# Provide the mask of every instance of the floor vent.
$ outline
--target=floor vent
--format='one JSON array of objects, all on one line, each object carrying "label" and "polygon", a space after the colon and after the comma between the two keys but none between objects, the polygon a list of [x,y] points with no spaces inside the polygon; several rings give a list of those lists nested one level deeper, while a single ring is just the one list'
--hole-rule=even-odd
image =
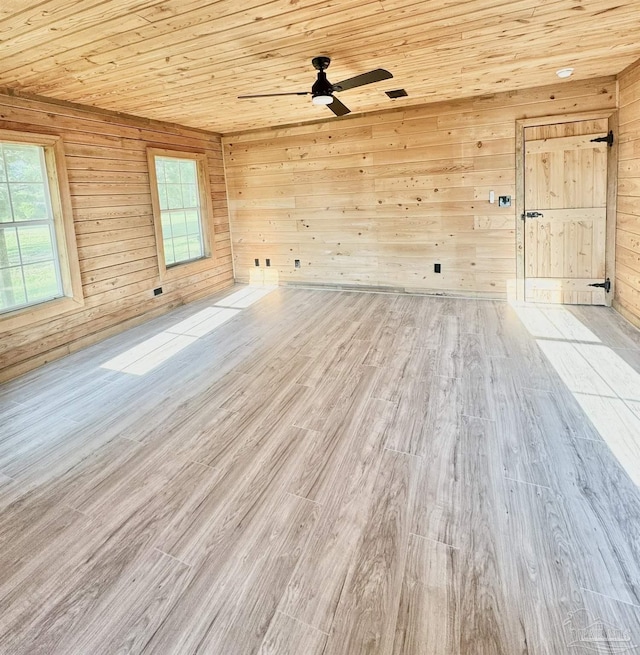
[{"label": "floor vent", "polygon": [[385,92],[388,97],[392,99],[409,96],[405,89],[396,89],[398,90],[387,91]]}]

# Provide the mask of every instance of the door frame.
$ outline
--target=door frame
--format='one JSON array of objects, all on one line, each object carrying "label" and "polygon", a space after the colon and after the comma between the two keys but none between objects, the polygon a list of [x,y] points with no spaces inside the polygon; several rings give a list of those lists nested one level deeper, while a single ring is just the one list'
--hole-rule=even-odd
[{"label": "door frame", "polygon": [[608,129],[614,132],[614,143],[610,150],[607,162],[607,201],[606,222],[605,277],[611,280],[611,290],[605,297],[607,306],[611,306],[615,293],[615,250],[618,161],[618,109],[611,109],[594,112],[584,112],[520,119],[516,120],[515,154],[516,160],[515,196],[516,240],[516,301],[525,303],[525,226],[521,217],[525,210],[525,151],[524,142],[525,128],[585,120],[608,119]]}]

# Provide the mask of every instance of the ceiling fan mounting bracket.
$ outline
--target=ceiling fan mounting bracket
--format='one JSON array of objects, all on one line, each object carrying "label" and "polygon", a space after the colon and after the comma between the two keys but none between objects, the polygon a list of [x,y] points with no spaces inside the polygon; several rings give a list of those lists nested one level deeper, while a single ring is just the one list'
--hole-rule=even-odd
[{"label": "ceiling fan mounting bracket", "polygon": [[312,64],[316,70],[323,71],[329,67],[331,60],[328,56],[317,56],[312,59]]}]

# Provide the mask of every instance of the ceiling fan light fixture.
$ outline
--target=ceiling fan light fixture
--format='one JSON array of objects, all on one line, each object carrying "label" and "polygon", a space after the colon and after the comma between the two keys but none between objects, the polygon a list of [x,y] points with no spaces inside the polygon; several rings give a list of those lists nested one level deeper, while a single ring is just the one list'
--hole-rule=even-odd
[{"label": "ceiling fan light fixture", "polygon": [[556,75],[560,78],[563,79],[568,78],[573,74],[574,70],[574,68],[568,67],[567,68],[563,68],[556,71]]},{"label": "ceiling fan light fixture", "polygon": [[332,103],[334,99],[332,95],[327,95],[322,94],[318,95],[314,95],[312,98],[312,103],[315,105],[328,105]]}]

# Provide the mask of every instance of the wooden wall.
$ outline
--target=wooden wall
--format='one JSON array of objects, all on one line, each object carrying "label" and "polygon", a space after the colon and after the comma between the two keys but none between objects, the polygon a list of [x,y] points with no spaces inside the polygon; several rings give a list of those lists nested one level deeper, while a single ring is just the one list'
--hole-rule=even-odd
[{"label": "wooden wall", "polygon": [[619,152],[616,251],[616,295],[613,305],[631,321],[640,327],[640,62],[622,73],[619,78]]},{"label": "wooden wall", "polygon": [[[602,78],[585,82],[566,82],[546,87],[319,123],[229,136],[223,138],[236,277],[240,282],[265,277],[270,281],[394,287],[409,290],[431,290],[504,296],[508,281],[515,277],[515,208],[498,208],[498,195],[514,195],[515,171],[515,119],[614,108],[616,104],[616,79]],[[495,190],[496,204],[488,203],[490,190]],[[272,269],[264,269],[264,258],[271,258]],[[434,274],[434,263],[441,263],[442,274]],[[261,270],[254,267],[254,258],[260,258]],[[294,259],[301,259],[301,268],[294,268]]]},{"label": "wooden wall", "polygon": [[[0,319],[0,381],[17,375],[57,357],[191,300],[232,284],[233,280],[228,216],[220,136],[177,126],[90,111],[61,104],[0,95],[0,128],[61,135],[64,141],[85,301],[84,307],[75,312],[17,330],[3,332]],[[162,284],[164,293],[154,298],[152,291],[159,283],[146,150],[147,146],[206,152],[213,196],[215,224],[215,249],[210,268],[196,275],[188,275]]]}]

